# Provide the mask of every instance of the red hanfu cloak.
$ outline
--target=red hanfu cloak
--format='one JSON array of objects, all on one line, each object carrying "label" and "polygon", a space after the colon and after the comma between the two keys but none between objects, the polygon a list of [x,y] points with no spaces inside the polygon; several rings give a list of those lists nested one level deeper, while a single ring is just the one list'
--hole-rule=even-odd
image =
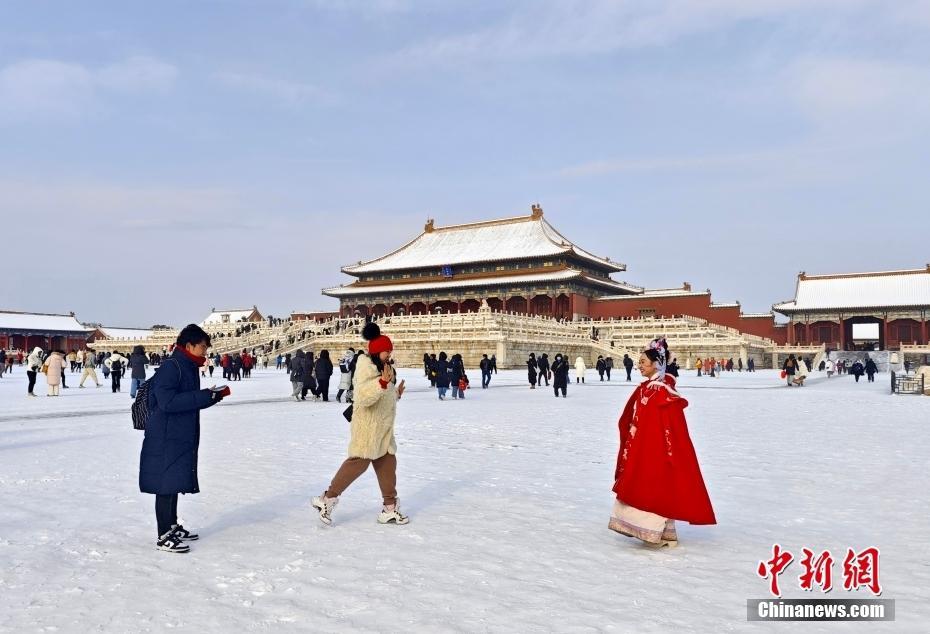
[{"label": "red hanfu cloak", "polygon": [[[665,374],[664,381],[647,379],[634,390],[619,420],[620,443],[613,490],[620,501],[628,505],[666,518],[686,521],[692,524],[716,524],[716,520],[689,434],[683,410],[689,403],[675,391],[675,379]],[[631,434],[631,426],[635,427],[635,434]]]}]

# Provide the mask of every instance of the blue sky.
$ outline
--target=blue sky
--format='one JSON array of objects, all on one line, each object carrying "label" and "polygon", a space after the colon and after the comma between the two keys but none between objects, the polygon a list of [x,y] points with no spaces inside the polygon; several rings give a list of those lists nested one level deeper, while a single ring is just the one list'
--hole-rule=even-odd
[{"label": "blue sky", "polygon": [[554,226],[583,247],[629,265],[617,278],[648,287],[678,286],[685,280],[755,313],[792,296],[798,270],[819,273],[921,267],[930,260],[927,167],[930,142],[930,2],[923,0],[626,0],[481,2],[384,0],[365,2],[312,0],[109,2],[31,1],[0,3],[0,233],[5,241],[8,273],[0,290],[0,307],[51,312],[74,310],[81,319],[131,327],[200,320],[210,308],[258,305],[266,314],[336,306],[318,290],[345,281],[340,265],[381,255],[417,235],[428,216],[442,225],[524,214],[538,201]]}]

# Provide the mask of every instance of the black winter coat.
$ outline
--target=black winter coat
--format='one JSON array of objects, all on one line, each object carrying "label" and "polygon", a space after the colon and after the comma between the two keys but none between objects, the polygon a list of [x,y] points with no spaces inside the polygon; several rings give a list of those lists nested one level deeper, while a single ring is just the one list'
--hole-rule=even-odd
[{"label": "black winter coat", "polygon": [[462,360],[458,357],[454,357],[450,363],[451,378],[452,382],[456,385],[458,384],[459,380],[464,373],[464,369]]},{"label": "black winter coat", "polygon": [[318,358],[315,363],[315,372],[317,381],[327,382],[333,373],[333,365],[329,359]]},{"label": "black winter coat", "polygon": [[200,492],[197,474],[197,461],[200,433],[199,411],[215,404],[210,389],[200,389],[199,367],[180,350],[175,350],[150,379],[149,398],[148,403],[150,414],[147,420],[140,460],[139,481],[140,492],[163,495]]},{"label": "black winter coat", "polygon": [[566,360],[561,359],[554,362],[552,366],[552,371],[554,376],[553,381],[553,387],[567,387],[569,371],[569,365]]},{"label": "black winter coat", "polygon": [[131,379],[145,380],[146,376],[145,366],[149,363],[148,357],[142,352],[133,352],[130,356],[128,363],[128,365],[131,370]]},{"label": "black winter coat", "polygon": [[450,384],[450,372],[449,363],[443,359],[436,362],[436,386],[441,387],[448,388]]},{"label": "black winter coat", "polygon": [[550,368],[548,357],[540,357],[537,361],[537,365],[540,375],[548,375]]},{"label": "black winter coat", "polygon": [[538,363],[536,359],[532,358],[528,358],[527,362],[528,374],[528,380],[530,384],[535,385],[537,381]]}]

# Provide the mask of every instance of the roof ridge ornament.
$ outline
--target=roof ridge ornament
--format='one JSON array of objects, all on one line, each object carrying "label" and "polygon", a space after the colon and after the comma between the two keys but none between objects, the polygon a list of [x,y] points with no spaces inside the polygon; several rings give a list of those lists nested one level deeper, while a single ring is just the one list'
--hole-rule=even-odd
[{"label": "roof ridge ornament", "polygon": [[531,205],[531,218],[534,220],[540,220],[543,216],[543,210],[541,206],[537,203]]},{"label": "roof ridge ornament", "polygon": [[427,233],[432,233],[435,229],[434,223],[434,219],[430,218],[428,218],[426,224],[425,222],[424,231]]}]

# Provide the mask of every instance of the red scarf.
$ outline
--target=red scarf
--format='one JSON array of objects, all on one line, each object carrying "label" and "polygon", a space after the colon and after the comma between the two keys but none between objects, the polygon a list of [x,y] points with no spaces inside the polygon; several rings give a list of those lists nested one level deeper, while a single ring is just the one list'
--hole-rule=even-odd
[{"label": "red scarf", "polygon": [[180,346],[176,346],[176,349],[182,353],[198,367],[202,366],[206,362],[206,358],[191,353],[184,347]]}]

